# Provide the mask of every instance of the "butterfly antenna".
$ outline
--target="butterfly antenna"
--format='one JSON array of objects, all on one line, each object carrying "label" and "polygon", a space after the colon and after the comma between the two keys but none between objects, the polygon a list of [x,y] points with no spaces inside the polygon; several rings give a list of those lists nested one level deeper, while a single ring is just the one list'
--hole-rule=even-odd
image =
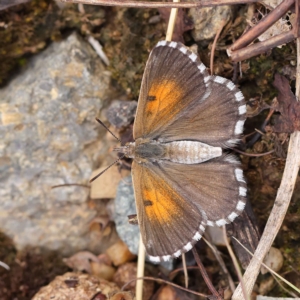
[{"label": "butterfly antenna", "polygon": [[99,177],[110,168],[119,161],[123,158],[124,158],[125,155],[123,155],[105,169],[98,174],[89,181],[90,183],[94,181]]},{"label": "butterfly antenna", "polygon": [[61,187],[74,186],[78,186],[88,188],[90,188],[90,186],[84,184],[70,183],[68,184],[61,184],[52,186],[51,189],[53,189]]},{"label": "butterfly antenna", "polygon": [[97,122],[103,126],[108,132],[122,144],[121,140],[117,137],[116,136],[116,135],[112,133],[112,132],[100,119],[96,118],[95,118]]}]

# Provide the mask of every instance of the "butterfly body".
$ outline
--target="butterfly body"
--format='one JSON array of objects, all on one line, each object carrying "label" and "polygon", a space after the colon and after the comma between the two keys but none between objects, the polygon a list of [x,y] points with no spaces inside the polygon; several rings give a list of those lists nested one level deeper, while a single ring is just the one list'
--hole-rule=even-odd
[{"label": "butterfly body", "polygon": [[162,160],[168,160],[175,163],[192,164],[201,163],[208,160],[218,157],[222,155],[222,147],[213,147],[203,143],[196,141],[176,141],[165,143],[153,140],[139,138],[135,143],[130,143],[123,147],[117,148],[121,153],[125,153],[126,157],[132,158],[138,162],[136,163],[141,163],[154,162]]},{"label": "butterfly body", "polygon": [[132,175],[137,211],[137,218],[146,252],[152,261],[157,262],[179,256],[190,250],[203,234],[206,226],[221,226],[231,222],[242,213],[246,203],[246,184],[240,162],[232,155],[222,154],[222,148],[232,147],[240,140],[246,115],[246,107],[243,95],[230,80],[217,76],[210,76],[198,57],[181,43],[160,41],[152,51],[146,65],[142,82],[133,132],[135,142],[119,148],[128,157],[133,158]]}]

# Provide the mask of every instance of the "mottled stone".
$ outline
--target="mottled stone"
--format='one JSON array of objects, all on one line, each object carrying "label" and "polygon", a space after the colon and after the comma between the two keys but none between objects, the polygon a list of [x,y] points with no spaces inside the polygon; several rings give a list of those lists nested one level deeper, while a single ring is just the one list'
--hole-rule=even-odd
[{"label": "mottled stone", "polygon": [[130,171],[126,170],[121,170],[116,164],[107,169],[109,165],[106,165],[92,172],[91,178],[93,178],[102,172],[105,171],[100,177],[95,180],[91,183],[90,196],[91,199],[111,199],[116,197],[117,188],[119,183],[126,174],[127,177]]},{"label": "mottled stone", "polygon": [[195,41],[210,40],[214,38],[216,34],[221,28],[225,26],[232,16],[232,7],[225,5],[223,6],[218,6],[203,8],[193,8],[189,10],[189,15],[192,19],[194,23],[194,30],[192,30],[192,35]]},{"label": "mottled stone", "polygon": [[69,272],[61,276],[57,276],[50,284],[40,289],[40,291],[31,299],[36,300],[40,300],[53,299],[66,300],[70,299],[75,300],[85,300],[94,299],[95,294],[100,297],[96,299],[108,299],[108,297],[119,292],[120,289],[118,287],[115,283],[106,281],[106,280],[87,274],[73,273]]},{"label": "mottled stone", "polygon": [[114,220],[116,224],[116,229],[120,237],[127,245],[131,253],[136,254],[138,253],[139,237],[140,235],[139,226],[135,225],[129,224],[128,220],[128,216],[131,215],[136,214],[136,210],[134,194],[131,175],[123,179],[119,184],[117,190],[117,194],[115,200],[115,211]]},{"label": "mottled stone", "polygon": [[[274,272],[279,272],[283,265],[284,260],[281,252],[279,249],[272,247],[271,247],[268,253],[264,259],[264,264],[268,266],[267,267],[271,268]],[[263,266],[261,268],[261,273],[263,274],[267,274],[265,273],[269,272],[267,268]]]},{"label": "mottled stone", "polygon": [[65,254],[78,250],[91,248],[89,235],[87,230],[89,222],[96,213],[88,207],[86,202],[89,190],[81,187],[66,187],[51,189],[53,185],[69,183],[88,183],[93,167],[100,157],[109,147],[101,136],[104,132],[95,121],[103,104],[103,100],[108,91],[110,77],[98,57],[89,45],[74,33],[64,41],[50,45],[46,50],[30,60],[25,70],[0,91],[0,229],[15,241],[17,248],[21,249],[26,246],[41,246],[52,250],[58,249]]},{"label": "mottled stone", "polygon": [[106,112],[106,116],[108,120],[111,124],[117,128],[120,128],[128,126],[129,124],[133,122],[136,113],[137,103],[136,101],[128,101],[114,100],[108,108]]},{"label": "mottled stone", "polygon": [[[124,264],[118,268],[117,272],[115,273],[113,281],[119,286],[123,286],[123,285],[127,284],[126,289],[134,293],[136,288],[137,281],[135,280],[137,275],[137,264],[135,263],[126,263]],[[153,281],[145,280],[142,285],[143,289],[143,300],[146,300],[153,299],[154,283]],[[146,266],[145,271],[145,276],[149,276],[151,275]],[[128,298],[119,298],[116,299],[124,300]],[[171,298],[164,298],[167,299],[173,299]]]},{"label": "mottled stone", "polygon": [[134,260],[136,257],[136,256],[132,254],[129,250],[127,246],[123,241],[119,239],[119,240],[108,248],[105,253],[106,253],[112,262],[115,267],[119,266],[127,262]]}]

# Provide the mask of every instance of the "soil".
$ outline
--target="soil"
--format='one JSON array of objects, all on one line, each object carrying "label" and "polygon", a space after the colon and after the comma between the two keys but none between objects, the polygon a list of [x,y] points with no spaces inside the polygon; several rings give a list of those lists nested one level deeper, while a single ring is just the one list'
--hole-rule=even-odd
[{"label": "soil", "polygon": [[[11,78],[21,72],[29,59],[52,43],[63,39],[75,30],[84,37],[91,35],[100,41],[110,62],[108,69],[112,74],[114,88],[128,100],[137,100],[144,67],[150,51],[157,41],[163,38],[166,28],[166,23],[158,17],[164,13],[154,9],[119,8],[113,7],[84,6],[84,12],[80,11],[77,5],[67,5],[61,10],[53,0],[36,0],[0,11],[0,86],[8,84]],[[235,9],[231,22],[225,28],[218,41],[215,53],[214,73],[232,80],[236,68],[243,70],[237,82],[244,95],[251,112],[245,124],[245,137],[239,149],[251,154],[267,152],[275,148],[275,152],[263,156],[255,157],[240,155],[249,188],[249,197],[261,232],[262,232],[275,199],[285,164],[289,135],[283,132],[276,134],[272,128],[279,113],[273,114],[267,128],[262,128],[277,91],[272,84],[276,73],[284,75],[288,80],[293,92],[295,87],[296,43],[293,42],[281,48],[276,48],[266,53],[242,62],[239,66],[232,63],[225,50],[248,26],[244,15],[247,9],[245,5],[239,5]],[[57,276],[70,270],[63,262],[60,252],[49,252],[45,249],[28,248],[18,252],[11,240],[3,232],[0,236],[0,259],[10,266],[10,272],[0,267],[0,299],[29,299],[43,286],[47,284]],[[292,200],[283,225],[274,243],[284,256],[284,264],[280,272],[296,286],[300,286],[300,252],[300,180],[299,175]],[[220,267],[210,251],[201,244],[203,262],[211,276],[215,286],[223,287],[227,285],[226,278],[220,275]],[[198,50],[204,63],[209,66],[210,53],[212,41],[198,42]],[[273,287],[266,293],[276,297],[285,297],[290,295],[278,284],[274,283]],[[180,32],[182,38],[189,47],[194,43],[188,23],[187,29]],[[192,271],[190,288],[203,286],[197,279],[196,271]],[[263,135],[253,139],[255,128],[264,131]],[[269,274],[259,276],[258,285],[270,276]],[[181,272],[174,282],[183,283]],[[236,274],[228,258],[227,263],[233,274]],[[158,268],[154,268],[151,275],[158,276]],[[228,255],[226,249],[221,249],[222,253]],[[158,18],[158,22],[149,22]],[[184,10],[183,17],[188,17]]]}]

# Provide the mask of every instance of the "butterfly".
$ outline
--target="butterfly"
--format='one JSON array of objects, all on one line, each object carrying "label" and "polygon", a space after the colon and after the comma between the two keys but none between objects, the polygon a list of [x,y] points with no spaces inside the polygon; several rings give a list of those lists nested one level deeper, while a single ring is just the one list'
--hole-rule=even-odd
[{"label": "butterfly", "polygon": [[207,226],[221,226],[231,222],[242,213],[246,203],[247,188],[240,162],[232,155],[224,154],[223,148],[233,147],[240,139],[246,117],[246,107],[244,98],[241,92],[230,80],[217,76],[210,76],[198,56],[181,43],[175,42],[160,41],[151,52],[144,71],[133,130],[134,142],[118,148],[125,156],[133,159],[132,168],[132,175],[137,211],[137,218],[146,252],[152,262],[168,261],[171,257],[177,257],[191,249],[196,242],[200,240]]}]

